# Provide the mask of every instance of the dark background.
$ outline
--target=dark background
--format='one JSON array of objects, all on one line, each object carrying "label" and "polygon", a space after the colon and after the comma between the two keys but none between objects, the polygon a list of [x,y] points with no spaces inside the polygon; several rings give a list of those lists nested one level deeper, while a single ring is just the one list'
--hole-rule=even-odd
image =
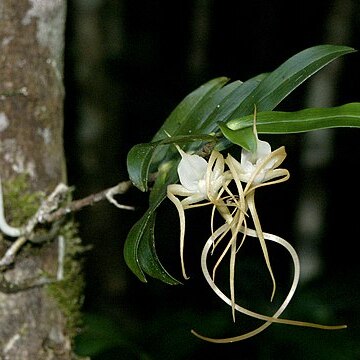
[{"label": "dark background", "polygon": [[[240,315],[233,325],[230,309],[207,287],[201,273],[199,261],[201,249],[208,236],[209,222],[207,215],[199,210],[189,210],[185,253],[191,278],[180,286],[170,286],[151,279],[147,284],[141,283],[125,265],[122,252],[127,233],[146,209],[148,196],[135,189],[118,199],[122,203],[136,206],[136,212],[120,210],[107,203],[102,203],[76,214],[83,243],[93,245],[85,260],[86,282],[84,332],[79,336],[78,353],[93,355],[92,359],[159,359],[163,360],[204,359],[209,356],[225,359],[338,359],[360,360],[360,323],[359,262],[356,247],[359,240],[358,228],[358,129],[336,129],[314,135],[263,136],[274,147],[285,144],[288,156],[284,164],[292,175],[287,183],[257,191],[258,210],[264,230],[284,237],[297,248],[304,266],[304,278],[285,314],[286,318],[331,324],[348,324],[348,330],[325,331],[274,324],[257,337],[236,344],[214,345],[195,338],[189,331],[194,328],[203,334],[219,337],[236,336],[261,324]],[[355,0],[285,1],[148,0],[71,0],[68,4],[65,61],[65,149],[67,154],[69,183],[75,186],[75,197],[80,198],[127,180],[126,154],[134,144],[149,141],[170,112],[185,95],[208,80],[220,76],[244,81],[260,73],[273,70],[291,56],[310,46],[327,43],[346,45],[359,49],[360,2]],[[360,100],[359,53],[348,55],[322,71],[323,77],[314,77],[289,96],[277,109],[292,111],[311,106],[333,106]],[[258,244],[249,242],[239,256],[238,301],[253,310],[270,314],[278,309],[269,302],[271,287]],[[166,201],[158,213],[156,232],[157,248],[161,262],[176,278],[181,279],[178,245],[179,228],[176,209]],[[275,246],[270,246],[270,254],[278,283],[278,303],[286,295],[292,271],[289,258]]]}]

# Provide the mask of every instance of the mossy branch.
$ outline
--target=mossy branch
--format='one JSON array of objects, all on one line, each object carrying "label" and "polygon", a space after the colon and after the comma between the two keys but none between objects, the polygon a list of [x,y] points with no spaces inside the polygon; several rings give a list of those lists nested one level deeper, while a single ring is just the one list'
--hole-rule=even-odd
[{"label": "mossy branch", "polygon": [[17,253],[24,245],[29,240],[37,243],[34,231],[35,227],[39,224],[52,223],[56,222],[68,214],[78,211],[86,207],[106,199],[117,207],[126,210],[133,210],[134,208],[130,206],[119,204],[114,198],[115,195],[123,194],[127,192],[132,185],[131,181],[125,181],[121,182],[115,186],[90,195],[84,198],[70,202],[63,207],[60,207],[68,193],[72,190],[67,185],[60,183],[56,188],[42,203],[36,212],[27,222],[25,226],[19,227],[14,227],[8,224],[5,218],[2,192],[1,179],[0,180],[0,230],[6,235],[10,237],[17,237],[16,241],[10,246],[0,260],[0,270],[5,269],[13,263]]}]

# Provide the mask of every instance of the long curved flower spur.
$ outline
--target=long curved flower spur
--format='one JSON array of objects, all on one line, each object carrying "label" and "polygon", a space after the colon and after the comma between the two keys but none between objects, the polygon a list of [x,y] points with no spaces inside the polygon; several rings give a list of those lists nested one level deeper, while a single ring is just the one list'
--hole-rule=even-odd
[{"label": "long curved flower spur", "polygon": [[[229,189],[228,182],[223,189],[228,195],[222,197],[226,200],[227,212],[218,207],[220,213],[226,221],[223,225],[213,232],[204,247],[201,258],[201,265],[204,276],[212,289],[223,301],[232,307],[234,319],[235,310],[265,322],[264,324],[249,332],[235,337],[222,339],[215,339],[203,336],[193,331],[195,335],[205,340],[213,342],[231,342],[243,340],[253,336],[264,330],[273,322],[291,325],[311,327],[330,330],[345,328],[347,326],[330,326],[278,318],[286,308],[294,294],[299,280],[300,270],[300,264],[296,251],[287,241],[275,235],[263,233],[255,204],[255,190],[260,187],[276,184],[285,181],[289,178],[288,170],[279,168],[286,156],[285,148],[281,147],[273,152],[267,142],[259,140],[254,127],[257,144],[256,152],[252,153],[243,149],[240,163],[229,154],[225,160],[231,174],[231,178],[236,184],[237,193],[235,196]],[[273,284],[272,299],[275,293],[276,285],[270,262],[269,256],[266,244],[266,240],[272,241],[282,246],[289,252],[294,264],[294,273],[292,285],[284,301],[272,317],[263,315],[244,308],[235,303],[234,279],[236,254],[247,236],[255,237],[259,239],[265,261],[271,276]],[[217,268],[225,255],[230,249],[230,299],[215,285],[215,273]],[[225,237],[230,232],[231,238],[222,254],[214,267],[212,277],[209,273],[207,263],[210,247],[215,248]],[[246,213],[249,209],[255,229],[247,228]],[[237,245],[237,233],[243,234],[240,245]],[[235,209],[230,213],[231,206]],[[246,184],[244,188],[242,183]]]},{"label": "long curved flower spur", "polygon": [[[235,182],[237,191],[236,196],[231,192],[227,184],[223,187],[223,191],[227,194],[213,204],[225,221],[225,223],[216,237],[214,230],[212,231],[213,251],[220,242],[230,233],[231,237],[225,249],[214,266],[212,280],[215,281],[215,274],[217,269],[227,252],[230,250],[230,272],[229,279],[233,318],[235,322],[235,298],[234,279],[236,254],[246,238],[247,220],[249,210],[264,257],[266,265],[269,271],[273,285],[271,301],[275,294],[276,284],[274,275],[271,267],[269,255],[255,204],[255,189],[262,186],[274,184],[285,181],[289,178],[289,172],[285,169],[276,168],[282,163],[286,156],[284,146],[272,152],[270,146],[267,142],[259,140],[256,135],[257,143],[256,152],[252,153],[245,150],[242,151],[240,163],[229,154],[226,159],[225,162],[229,169],[231,175],[231,179]],[[243,234],[240,245],[237,244],[238,236],[239,232]],[[225,204],[220,200],[226,200]],[[246,184],[244,189],[242,183]]]},{"label": "long curved flower spur", "polygon": [[[184,210],[195,207],[208,205],[213,203],[213,201],[219,197],[219,191],[231,181],[231,175],[230,171],[224,171],[224,157],[217,151],[213,149],[208,162],[203,158],[195,154],[186,154],[180,147],[176,146],[182,158],[178,166],[178,172],[180,184],[172,184],[167,186],[167,196],[173,202],[177,209],[180,222],[180,255],[183,278],[188,279],[185,268],[184,259],[185,220],[185,215]],[[176,196],[185,197],[180,201]]]},{"label": "long curved flower spur", "polygon": [[[252,153],[243,149],[240,163],[229,154],[225,161],[231,173],[231,177],[235,183],[238,194],[234,195],[226,185],[225,190],[228,194],[227,207],[234,206],[235,210],[232,221],[228,221],[214,232],[204,247],[201,259],[202,270],[207,281],[216,294],[232,308],[234,317],[235,310],[255,318],[266,321],[263,325],[250,332],[232,338],[222,339],[216,339],[208,338],[193,332],[196,335],[206,340],[216,342],[230,342],[243,340],[257,334],[265,329],[274,322],[292,325],[312,327],[330,330],[341,329],[347,326],[330,326],[278,318],[286,308],[294,294],[299,280],[300,264],[296,251],[287,241],[275,235],[263,232],[260,223],[255,204],[255,188],[276,184],[287,180],[290,175],[288,170],[279,168],[287,155],[283,146],[272,152],[269,143],[259,140],[254,125],[254,133],[257,143],[256,151]],[[259,314],[241,307],[235,303],[234,281],[235,265],[235,258],[238,250],[247,236],[255,237],[259,239],[265,261],[271,276],[273,284],[271,299],[274,297],[276,286],[275,280],[270,263],[266,240],[273,241],[284,247],[289,253],[293,261],[294,267],[293,283],[283,303],[272,317]],[[219,290],[215,283],[215,271],[225,254],[231,248],[230,261],[230,299]],[[226,248],[216,264],[211,278],[207,268],[207,260],[209,249],[221,241],[230,229],[232,236]],[[249,210],[255,229],[248,229],[245,214]],[[241,244],[237,246],[237,240],[236,231],[243,234]],[[244,189],[242,183],[246,184]]]},{"label": "long curved flower spur", "polygon": [[[279,317],[284,311],[288,305],[294,294],[298,284],[300,276],[300,264],[298,256],[294,248],[285,240],[273,234],[263,233],[264,239],[277,243],[285,248],[289,253],[292,259],[294,267],[294,274],[292,283],[289,291],[283,302],[273,316],[267,316],[247,309],[237,304],[233,304],[233,300],[227,297],[218,287],[209,273],[206,261],[213,242],[212,236],[209,238],[204,247],[201,258],[201,265],[204,276],[210,286],[213,290],[224,302],[230,306],[234,306],[235,310],[259,320],[265,321],[265,323],[251,331],[237,336],[226,338],[211,338],[200,334],[193,330],[191,332],[196,336],[204,340],[215,343],[228,343],[245,340],[258,334],[263,331],[273,323],[287,324],[288,325],[309,327],[327,330],[337,330],[346,328],[346,325],[339,325],[331,326],[280,318]],[[257,237],[256,231],[252,229],[242,229],[246,234],[248,236]],[[225,229],[219,228],[217,232],[221,233]]]},{"label": "long curved flower spur", "polygon": [[[261,181],[285,175],[284,179],[275,182],[285,181],[288,177],[287,169],[272,169],[280,164],[286,156],[278,151],[268,158],[271,151],[269,144],[258,140],[257,155],[256,159],[257,163],[266,155],[266,161],[254,171],[246,152],[242,156],[242,163],[240,164],[229,154],[225,161],[222,155],[217,150],[212,151],[208,162],[203,158],[194,154],[186,154],[177,144],[176,146],[181,156],[181,160],[178,166],[178,172],[180,184],[170,184],[167,189],[167,196],[173,202],[177,209],[180,221],[180,255],[183,278],[188,279],[185,268],[184,257],[185,223],[185,210],[190,208],[209,205],[213,205],[213,213],[211,221],[213,234],[213,220],[215,208],[226,222],[226,227],[220,238],[213,242],[213,250],[229,231],[233,234],[228,245],[215,266],[213,274],[214,279],[216,270],[231,245],[230,285],[234,320],[235,318],[235,305],[234,278],[235,256],[237,251],[236,238],[242,227],[246,222],[245,215],[249,204],[250,211],[254,220],[266,262],[272,278],[274,286],[272,297],[275,291],[275,280],[271,268],[268,254],[253,200],[253,194],[256,187],[263,185]],[[228,185],[233,179],[236,183],[239,195],[235,196],[230,192]],[[240,180],[249,180],[247,187],[243,190]],[[236,211],[235,218],[231,212],[235,205]],[[245,171],[241,171],[241,164],[244,164]],[[225,171],[225,162],[230,170]],[[185,197],[181,201],[176,196]],[[243,174],[239,177],[239,169]],[[248,186],[255,182],[256,186]]]},{"label": "long curved flower spur", "polygon": [[[286,181],[289,177],[289,171],[277,168],[284,160],[286,156],[284,146],[272,152],[268,142],[260,141],[254,128],[257,141],[257,148],[255,153],[250,153],[243,149],[240,163],[229,154],[225,160],[221,154],[214,149],[208,161],[196,155],[187,154],[177,146],[182,158],[179,164],[178,169],[180,184],[172,184],[168,186],[167,193],[168,197],[175,205],[178,211],[180,222],[180,254],[183,277],[188,278],[185,271],[184,259],[185,217],[184,210],[193,207],[209,205],[213,205],[213,212],[211,222],[212,228],[212,234],[204,246],[201,258],[201,266],[205,277],[211,287],[220,298],[232,307],[234,321],[236,310],[252,317],[265,321],[263,325],[252,331],[236,337],[224,339],[214,339],[203,336],[193,331],[195,335],[205,340],[215,342],[229,342],[242,340],[258,334],[274,322],[292,325],[315,327],[325,329],[340,329],[346,326],[328,326],[278,318],[285,309],[293,296],[299,280],[300,266],[296,252],[290,244],[276,235],[263,233],[256,210],[254,196],[256,188]],[[292,257],[295,269],[292,286],[284,302],[272,317],[259,314],[241,307],[235,303],[234,279],[236,254],[247,236],[259,238],[265,261],[272,279],[273,285],[271,300],[275,293],[276,283],[271,267],[266,244],[266,240],[274,241],[284,247]],[[230,300],[215,284],[215,273],[223,258],[230,249]],[[212,276],[210,276],[207,266],[207,258],[211,247],[213,253],[217,245],[225,238],[228,233],[232,236],[214,267]],[[225,222],[217,230],[213,229],[214,213],[216,209]],[[252,218],[255,230],[248,228],[246,218],[248,209]],[[234,195],[229,186],[233,180],[238,193]],[[237,234],[242,234],[241,243],[237,244]],[[185,198],[180,201],[177,197],[181,196]],[[227,164],[228,170],[224,171]],[[242,183],[247,184],[243,187]]]}]

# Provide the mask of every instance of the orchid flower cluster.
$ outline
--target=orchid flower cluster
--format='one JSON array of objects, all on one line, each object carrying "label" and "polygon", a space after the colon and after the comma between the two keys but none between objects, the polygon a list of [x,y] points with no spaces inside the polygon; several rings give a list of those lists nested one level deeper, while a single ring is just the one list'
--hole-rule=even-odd
[{"label": "orchid flower cluster", "polygon": [[[212,205],[211,222],[211,234],[204,246],[201,257],[201,268],[206,280],[215,293],[227,304],[231,306],[233,321],[236,311],[266,322],[254,330],[238,336],[221,339],[210,338],[191,331],[197,336],[208,341],[222,343],[238,341],[251,337],[261,332],[273,323],[282,323],[290,325],[306,326],[324,329],[342,329],[344,325],[330,326],[278,318],[289,304],[298,284],[300,273],[300,263],[295,249],[285,240],[275,235],[263,232],[255,204],[255,190],[261,187],[272,185],[286,181],[290,176],[288,170],[279,167],[287,156],[283,146],[273,151],[269,143],[259,140],[254,124],[254,133],[256,140],[256,151],[252,152],[242,149],[240,162],[228,153],[226,159],[218,150],[213,150],[208,161],[198,155],[185,153],[177,144],[176,146],[181,156],[181,160],[178,166],[178,172],[180,183],[168,185],[167,195],[177,208],[180,222],[180,258],[183,277],[188,279],[185,267],[184,254],[185,232],[185,210],[196,207]],[[246,309],[237,304],[235,300],[235,273],[236,257],[247,236],[259,239],[264,259],[272,281],[272,301],[276,290],[276,283],[271,264],[266,241],[272,241],[284,247],[291,256],[294,267],[293,281],[289,291],[284,301],[273,316],[267,316]],[[219,266],[230,251],[230,267],[229,276],[230,298],[223,293],[215,283],[215,275]],[[209,254],[214,254],[218,246],[222,249],[210,273],[208,266],[208,261]],[[215,230],[215,214],[219,214],[222,221],[221,225]],[[250,228],[248,223],[251,218],[254,229]]]}]

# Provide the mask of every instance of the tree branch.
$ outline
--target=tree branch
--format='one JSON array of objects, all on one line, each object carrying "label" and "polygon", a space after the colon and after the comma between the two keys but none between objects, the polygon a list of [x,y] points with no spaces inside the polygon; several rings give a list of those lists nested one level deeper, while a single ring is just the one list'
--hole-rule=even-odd
[{"label": "tree branch", "polygon": [[98,202],[106,199],[113,204],[119,208],[127,210],[134,210],[134,207],[120,204],[115,201],[114,196],[124,194],[133,186],[130,180],[121,182],[115,186],[101,191],[97,193],[93,194],[81,199],[72,201],[64,207],[62,207],[51,213],[45,215],[41,222],[46,223],[44,222],[50,223],[60,219],[62,217],[69,213],[78,211],[87,206],[90,206]]}]

